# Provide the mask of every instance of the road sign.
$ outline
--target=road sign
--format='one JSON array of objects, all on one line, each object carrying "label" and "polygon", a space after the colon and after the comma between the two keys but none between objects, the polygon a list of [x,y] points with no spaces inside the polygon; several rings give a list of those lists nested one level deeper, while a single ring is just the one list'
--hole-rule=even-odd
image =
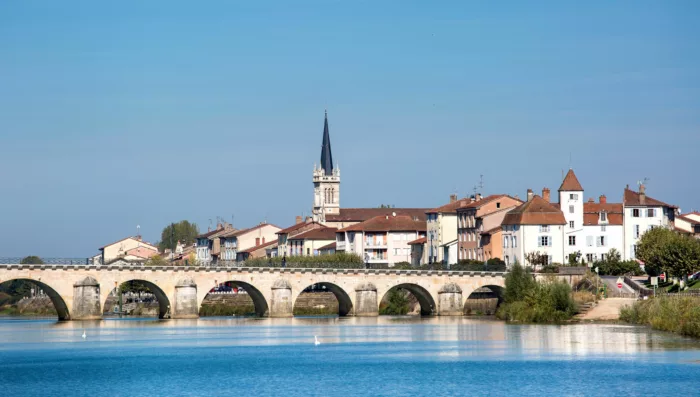
[{"label": "road sign", "polygon": [[651,285],[654,286],[658,286],[658,277],[651,277]]},{"label": "road sign", "polygon": [[659,276],[662,282],[665,281],[665,273],[661,273],[660,276]]},{"label": "road sign", "polygon": [[617,285],[618,289],[622,289],[622,285],[623,281],[621,277],[620,276],[617,280]]}]

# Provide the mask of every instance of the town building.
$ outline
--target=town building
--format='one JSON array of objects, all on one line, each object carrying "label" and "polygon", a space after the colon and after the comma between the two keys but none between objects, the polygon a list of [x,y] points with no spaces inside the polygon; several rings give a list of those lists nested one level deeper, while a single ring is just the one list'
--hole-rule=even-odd
[{"label": "town building", "polygon": [[289,247],[289,256],[315,256],[320,255],[320,249],[327,246],[332,243],[335,242],[337,229],[335,228],[322,227],[309,230],[288,238],[287,242]]},{"label": "town building", "polygon": [[366,221],[338,230],[336,237],[336,251],[356,254],[362,257],[367,263],[378,264],[386,264],[390,267],[399,262],[411,262],[412,249],[409,243],[421,237],[425,237],[426,229],[426,222],[406,215],[393,215],[377,216]]},{"label": "town building", "polygon": [[249,259],[260,258],[267,258],[271,257],[270,252],[277,252],[276,248],[278,243],[275,239],[269,241],[237,252],[236,260],[240,262],[245,261]]},{"label": "town building", "polygon": [[426,248],[427,242],[427,237],[421,237],[408,243],[411,249],[410,253],[411,257],[410,263],[414,266],[418,266],[422,264],[427,263],[428,257]]},{"label": "town building", "polygon": [[[458,199],[456,194],[451,194],[449,203],[431,210],[426,211],[427,217],[427,241],[428,263],[444,262],[448,264],[457,263],[458,259],[457,218],[457,208],[471,202],[469,198]],[[481,196],[477,195],[475,200],[480,200]]]},{"label": "town building", "polygon": [[502,258],[501,233],[501,224],[507,212],[522,204],[522,201],[504,194],[489,195],[483,198],[479,194],[468,200],[460,200],[460,206],[456,208],[457,220],[458,254],[458,260],[486,260],[494,258]]},{"label": "town building", "polygon": [[629,189],[629,185],[625,188],[623,198],[624,224],[624,259],[628,260],[632,259],[636,259],[636,246],[644,232],[655,227],[659,227],[674,228],[677,207],[652,198],[646,195],[646,188],[644,184],[640,184],[638,193]]},{"label": "town building", "polygon": [[288,240],[302,233],[315,229],[325,228],[325,226],[308,218],[305,221],[301,216],[297,216],[295,224],[291,226],[281,230],[276,233],[278,239],[277,252],[275,256],[288,256],[292,255],[290,246],[288,244]]},{"label": "town building", "polygon": [[144,261],[153,256],[158,254],[159,251],[157,247],[147,242],[143,241],[140,235],[135,236],[130,236],[99,248],[100,253],[92,259],[98,264],[109,264],[115,260],[120,259],[139,261]]},{"label": "town building", "polygon": [[502,235],[503,259],[508,267],[517,262],[527,266],[531,265],[526,258],[528,254],[537,252],[546,256],[547,263],[564,263],[564,257],[563,243],[564,237],[564,228],[567,224],[565,216],[558,206],[553,205],[539,195],[533,195],[532,189],[528,189],[526,202],[508,212],[505,216],[502,223]]},{"label": "town building", "polygon": [[260,246],[274,240],[277,241],[277,236],[275,233],[281,229],[277,226],[266,222],[262,222],[259,224],[250,228],[239,230],[234,228],[229,225],[217,225],[217,229],[197,236],[196,250],[197,256],[197,260],[208,262],[229,261],[240,261],[238,253]]},{"label": "town building", "polygon": [[681,233],[688,234],[700,239],[700,212],[690,212],[692,213],[680,214],[675,216],[674,224],[675,230]]}]

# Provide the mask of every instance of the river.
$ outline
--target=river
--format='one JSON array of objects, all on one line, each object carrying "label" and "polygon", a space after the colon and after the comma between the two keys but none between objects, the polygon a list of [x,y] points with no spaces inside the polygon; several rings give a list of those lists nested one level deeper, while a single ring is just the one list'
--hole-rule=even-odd
[{"label": "river", "polygon": [[[700,396],[700,341],[655,331],[644,327],[609,324],[551,325],[509,325],[490,319],[435,317],[383,317],[375,318],[296,318],[290,319],[210,318],[195,320],[113,319],[96,322],[69,322],[0,318],[0,389],[5,396],[127,396],[150,395],[185,396],[216,395],[273,396],[417,396],[490,395],[645,396],[659,393],[685,396]],[[317,347],[313,344],[315,334],[322,343]]]}]

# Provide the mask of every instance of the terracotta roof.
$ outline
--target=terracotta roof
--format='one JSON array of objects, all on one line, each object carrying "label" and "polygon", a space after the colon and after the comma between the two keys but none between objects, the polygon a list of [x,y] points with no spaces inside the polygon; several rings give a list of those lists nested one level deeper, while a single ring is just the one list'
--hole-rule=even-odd
[{"label": "terracotta roof", "polygon": [[675,226],[674,225],[674,230],[677,232],[685,234],[693,234],[693,232],[682,229]]},{"label": "terracotta roof", "polygon": [[422,237],[415,240],[411,241],[406,244],[410,245],[416,245],[425,244],[427,241],[427,237]]},{"label": "terracotta roof", "polygon": [[336,242],[332,242],[334,243],[331,243],[319,248],[318,250],[322,250],[335,249],[336,247]]},{"label": "terracotta roof", "polygon": [[268,242],[255,246],[246,249],[238,252],[242,253],[251,253],[270,246],[275,245],[277,244],[277,240],[273,240]]},{"label": "terracotta roof", "polygon": [[288,239],[290,240],[336,240],[336,235],[337,229],[324,227],[325,228],[313,229],[305,232]]},{"label": "terracotta roof", "polygon": [[158,251],[141,246],[126,251],[125,255],[130,255],[139,257],[147,259],[158,254]]},{"label": "terracotta roof", "polygon": [[626,187],[624,191],[623,202],[624,206],[659,206],[671,208],[677,208],[676,206],[667,204],[658,200],[652,198],[645,194],[645,199],[642,205],[640,198],[640,193],[631,190]]},{"label": "terracotta roof", "polygon": [[692,224],[700,224],[700,220],[697,220],[684,216],[688,214],[683,214],[685,215],[676,215],[676,218],[684,220]]},{"label": "terracotta roof", "polygon": [[304,222],[298,223],[286,228],[275,233],[278,234],[289,234],[289,233],[297,230],[302,228],[306,226],[315,225],[323,227],[324,226],[314,221],[310,222]]},{"label": "terracotta roof", "polygon": [[456,213],[457,208],[468,206],[466,205],[473,204],[470,198],[463,198],[444,205],[430,210],[426,211],[426,213]]},{"label": "terracotta roof", "polygon": [[566,225],[566,220],[562,211],[558,208],[552,205],[537,194],[531,200],[515,208],[505,215],[502,224],[513,225]]},{"label": "terracotta roof", "polygon": [[325,217],[327,222],[362,222],[377,216],[392,215],[393,212],[399,215],[415,216],[420,220],[424,221],[427,219],[426,214],[427,208],[341,208],[339,214],[327,214]]},{"label": "terracotta roof", "polygon": [[607,213],[607,218],[608,222],[603,225],[623,225],[623,205],[620,203],[595,203],[587,202],[583,203],[584,221],[584,225],[600,225],[599,221],[600,213],[604,211]]},{"label": "terracotta roof", "polygon": [[146,245],[155,249],[158,250],[158,248],[154,245],[147,242],[141,240],[137,237],[131,236],[124,238],[99,248],[99,250],[102,250],[107,247],[121,242],[130,239],[139,240],[141,244]]},{"label": "terracotta roof", "polygon": [[558,190],[561,191],[582,191],[584,190],[574,173],[573,169],[570,169],[567,173],[561,185]]},{"label": "terracotta roof", "polygon": [[271,226],[280,229],[279,227],[273,224],[267,223],[261,223],[257,225],[249,228],[239,230],[235,230],[235,229],[230,232],[221,235],[218,237],[237,237],[244,234],[251,232],[266,226]]},{"label": "terracotta roof", "polygon": [[[208,238],[213,235],[223,231],[225,231],[225,229],[223,228],[219,228],[217,229],[203,233],[197,236],[198,240],[200,238]],[[231,229],[234,230],[238,230],[236,229]]]},{"label": "terracotta roof", "polygon": [[345,228],[340,230],[341,232],[348,231],[426,231],[427,228],[425,220],[414,220],[413,217],[405,215],[399,215],[395,216],[389,215],[387,216],[377,216],[365,221]]},{"label": "terracotta roof", "polygon": [[498,199],[507,197],[522,203],[524,203],[520,200],[505,194],[496,194],[490,195],[485,197],[478,201],[471,202],[463,206],[457,207],[456,212],[466,211],[466,210],[475,208],[478,209],[482,206],[491,202]]}]

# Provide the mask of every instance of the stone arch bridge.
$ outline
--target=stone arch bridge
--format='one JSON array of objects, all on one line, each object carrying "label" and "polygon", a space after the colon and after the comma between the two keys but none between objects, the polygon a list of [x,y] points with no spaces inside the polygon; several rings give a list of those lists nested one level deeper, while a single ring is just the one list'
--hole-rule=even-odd
[{"label": "stone arch bridge", "polygon": [[323,285],[337,296],[340,316],[377,316],[381,298],[391,289],[402,288],[410,291],[419,301],[422,315],[462,315],[465,300],[474,291],[482,287],[488,287],[499,292],[504,286],[505,273],[495,272],[440,271],[432,270],[264,268],[147,267],[132,265],[109,266],[76,265],[2,264],[0,268],[0,283],[13,280],[29,280],[41,286],[54,303],[60,320],[102,319],[102,306],[111,291],[122,283],[136,280],[143,281],[157,297],[160,305],[159,318],[197,318],[200,306],[210,290],[220,283],[232,282],[244,288],[252,299],[258,316],[292,317],[294,303],[303,290],[314,284]]}]

